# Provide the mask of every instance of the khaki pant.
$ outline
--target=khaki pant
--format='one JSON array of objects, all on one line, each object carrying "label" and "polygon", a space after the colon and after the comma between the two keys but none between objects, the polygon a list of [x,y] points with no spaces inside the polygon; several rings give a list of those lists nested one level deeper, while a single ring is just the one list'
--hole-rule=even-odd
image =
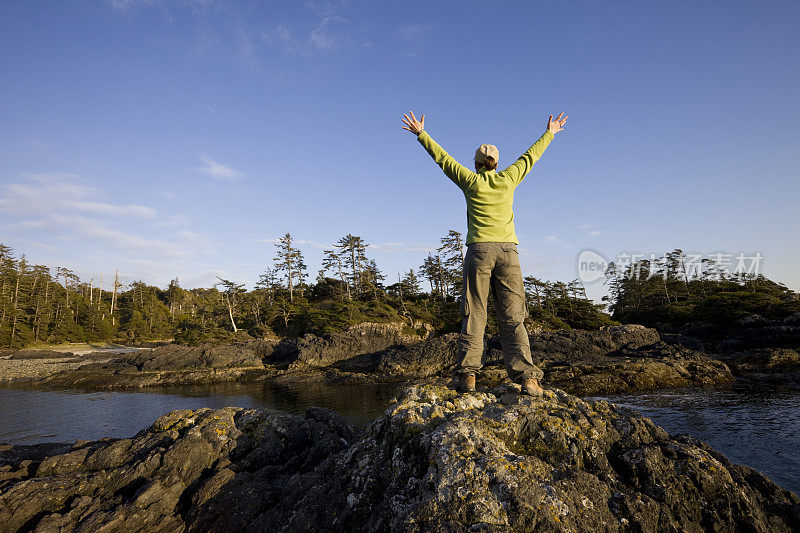
[{"label": "khaki pant", "polygon": [[475,372],[481,369],[481,361],[484,350],[484,334],[487,318],[487,299],[491,288],[495,306],[506,370],[510,379],[517,382],[526,377],[541,379],[543,372],[532,363],[528,334],[523,323],[527,313],[522,273],[516,244],[512,242],[476,242],[468,245],[463,267],[463,291],[460,306],[460,313],[463,318],[458,353],[458,372]]}]

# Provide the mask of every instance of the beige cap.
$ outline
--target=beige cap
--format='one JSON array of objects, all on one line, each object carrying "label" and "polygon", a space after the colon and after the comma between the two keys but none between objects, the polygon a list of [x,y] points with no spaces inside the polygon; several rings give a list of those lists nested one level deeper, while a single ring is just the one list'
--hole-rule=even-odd
[{"label": "beige cap", "polygon": [[475,157],[475,161],[478,163],[483,163],[487,157],[491,157],[494,159],[495,163],[499,162],[499,152],[496,146],[488,144],[483,144],[476,150]]}]

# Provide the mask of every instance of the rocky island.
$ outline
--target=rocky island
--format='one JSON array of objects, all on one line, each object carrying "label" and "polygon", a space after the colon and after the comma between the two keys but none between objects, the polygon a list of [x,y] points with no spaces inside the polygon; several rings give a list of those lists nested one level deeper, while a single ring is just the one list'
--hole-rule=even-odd
[{"label": "rocky island", "polygon": [[3,531],[315,531],[497,531],[520,530],[565,531],[800,531],[800,498],[750,468],[730,463],[723,455],[687,436],[672,436],[641,415],[601,401],[585,401],[554,388],[543,398],[521,397],[511,384],[459,395],[440,382],[406,388],[382,415],[361,432],[327,409],[311,408],[301,417],[277,411],[234,408],[172,411],[132,438],[60,445],[4,446],[0,452],[0,523]]},{"label": "rocky island", "polygon": [[[350,327],[347,331],[323,336],[308,334],[298,338],[276,339],[250,339],[234,344],[187,346],[170,344],[146,350],[95,357],[51,359],[49,373],[17,376],[14,381],[61,387],[103,390],[179,384],[274,379],[280,382],[402,382],[450,375],[455,361],[457,334],[431,335],[424,338],[404,334],[402,323],[365,323]],[[723,385],[733,382],[734,377],[726,363],[703,351],[699,341],[678,335],[661,335],[656,329],[633,325],[603,327],[596,331],[566,330],[531,333],[531,343],[535,362],[545,370],[545,383],[579,395],[593,395],[695,385]],[[484,358],[484,380],[498,384],[505,378],[499,341],[490,336]],[[10,366],[13,361],[7,360],[0,363]]]}]

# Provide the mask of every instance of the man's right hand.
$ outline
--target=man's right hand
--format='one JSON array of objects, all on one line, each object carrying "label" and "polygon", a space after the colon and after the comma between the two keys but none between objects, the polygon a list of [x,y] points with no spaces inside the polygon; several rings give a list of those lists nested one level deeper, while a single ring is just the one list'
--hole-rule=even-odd
[{"label": "man's right hand", "polygon": [[401,128],[407,130],[418,136],[424,129],[424,123],[425,117],[424,113],[418,121],[415,117],[413,111],[410,111],[409,114],[404,114],[403,122],[407,125]]}]

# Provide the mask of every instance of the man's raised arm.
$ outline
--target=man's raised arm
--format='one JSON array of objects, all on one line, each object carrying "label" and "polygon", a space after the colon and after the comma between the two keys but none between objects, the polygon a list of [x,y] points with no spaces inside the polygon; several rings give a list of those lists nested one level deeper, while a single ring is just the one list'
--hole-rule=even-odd
[{"label": "man's raised arm", "polygon": [[561,113],[554,122],[552,114],[550,115],[545,133],[513,164],[498,174],[510,178],[516,187],[523,179],[531,170],[534,164],[541,156],[554,137],[555,133],[561,131],[568,117]]},{"label": "man's raised arm", "polygon": [[432,139],[428,133],[424,131],[424,124],[425,114],[417,121],[412,111],[408,114],[404,114],[404,129],[417,135],[417,139],[450,179],[463,190],[470,180],[470,178],[474,173],[459,163],[453,158],[437,143]]}]

